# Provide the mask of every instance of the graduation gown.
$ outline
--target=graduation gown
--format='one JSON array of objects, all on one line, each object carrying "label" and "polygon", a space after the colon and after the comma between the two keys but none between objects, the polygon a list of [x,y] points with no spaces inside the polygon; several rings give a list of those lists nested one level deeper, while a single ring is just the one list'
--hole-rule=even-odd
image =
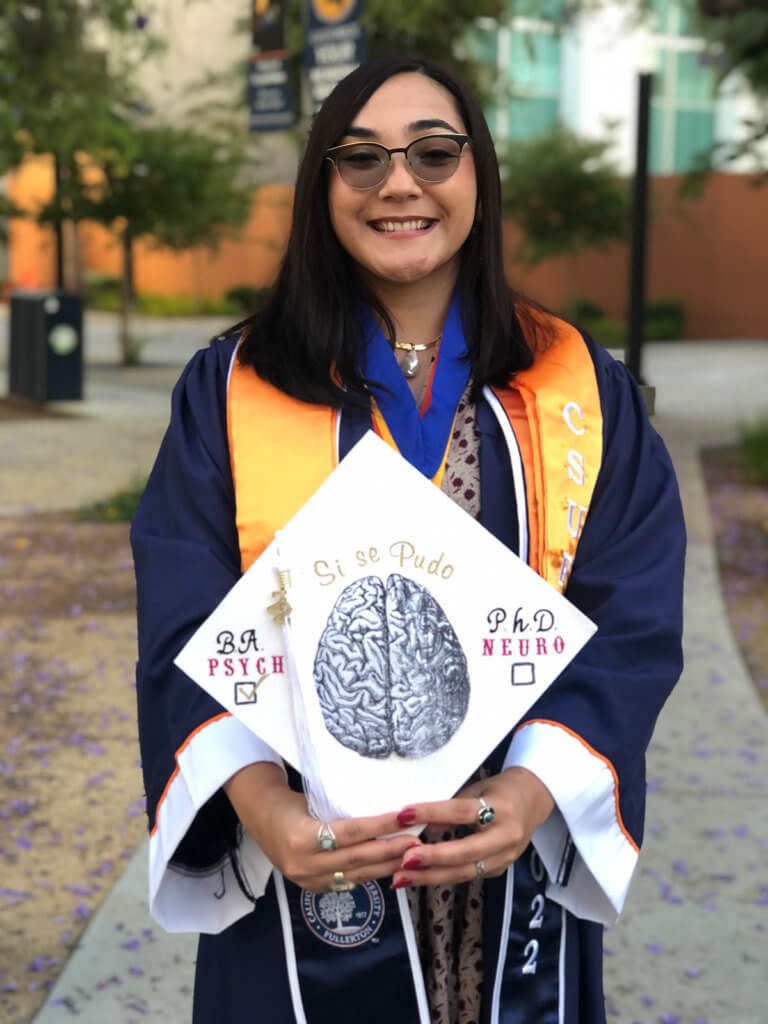
[{"label": "graduation gown", "polygon": [[[417,952],[408,925],[404,893],[392,894],[385,884],[358,894],[376,930],[330,958],[299,890],[276,873],[265,876],[262,852],[242,830],[220,786],[238,769],[256,760],[279,760],[276,754],[171,664],[174,656],[240,576],[240,561],[226,423],[226,385],[235,338],[222,338],[192,358],[173,393],[171,422],[132,528],[138,585],[139,651],[137,678],[140,735],[150,824],[150,906],[166,929],[201,931],[193,1020],[229,1023],[313,1021],[427,1021]],[[681,669],[683,527],[679,496],[668,454],[648,421],[641,397],[623,365],[586,339],[595,370],[603,420],[603,450],[600,470],[565,594],[598,625],[598,632],[489,760],[491,771],[521,764],[541,777],[556,800],[557,808],[534,836],[530,850],[502,877],[485,882],[483,1021],[504,1024],[595,1024],[604,1019],[602,987],[602,931],[621,911],[642,839],[645,789],[644,756],[657,716]],[[481,435],[481,523],[515,551],[518,543],[515,488],[505,433],[490,395],[478,403],[477,420]],[[366,415],[344,412],[339,431],[340,458],[369,426]]]}]

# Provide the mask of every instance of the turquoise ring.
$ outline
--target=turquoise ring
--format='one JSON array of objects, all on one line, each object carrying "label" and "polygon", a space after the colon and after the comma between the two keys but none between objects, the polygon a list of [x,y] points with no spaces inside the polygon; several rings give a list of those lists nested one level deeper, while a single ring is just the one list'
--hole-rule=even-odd
[{"label": "turquoise ring", "polygon": [[331,851],[337,849],[337,839],[330,825],[323,822],[318,829],[316,845],[318,851]]},{"label": "turquoise ring", "polygon": [[483,797],[479,797],[479,799],[481,806],[477,813],[477,822],[479,827],[489,826],[495,817],[495,812],[493,808],[489,806]]}]

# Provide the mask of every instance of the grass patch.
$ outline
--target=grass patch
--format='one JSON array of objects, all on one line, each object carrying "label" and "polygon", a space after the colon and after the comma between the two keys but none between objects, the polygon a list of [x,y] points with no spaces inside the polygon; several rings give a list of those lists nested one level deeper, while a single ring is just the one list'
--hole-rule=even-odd
[{"label": "grass patch", "polygon": [[754,482],[763,485],[768,485],[768,419],[763,419],[754,424],[741,427],[741,452],[750,477]]},{"label": "grass patch", "polygon": [[117,490],[106,498],[80,507],[73,515],[76,521],[102,522],[131,522],[135,515],[139,501],[145,489],[147,482],[146,478],[136,478],[126,488]]}]

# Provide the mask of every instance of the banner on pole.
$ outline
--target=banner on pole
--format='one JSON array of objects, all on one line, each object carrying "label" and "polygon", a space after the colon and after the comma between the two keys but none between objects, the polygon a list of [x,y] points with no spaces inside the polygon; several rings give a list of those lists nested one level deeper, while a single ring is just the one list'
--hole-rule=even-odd
[{"label": "banner on pole", "polygon": [[366,58],[366,41],[360,21],[364,0],[305,0],[305,17],[306,41],[304,51],[304,61],[312,111],[316,112],[338,81],[358,66]]},{"label": "banner on pole", "polygon": [[252,21],[252,35],[253,49],[249,66],[248,88],[249,116],[249,131],[254,132],[284,130],[291,127],[295,120],[293,108],[290,76],[284,38],[285,6],[287,0],[253,0]]}]

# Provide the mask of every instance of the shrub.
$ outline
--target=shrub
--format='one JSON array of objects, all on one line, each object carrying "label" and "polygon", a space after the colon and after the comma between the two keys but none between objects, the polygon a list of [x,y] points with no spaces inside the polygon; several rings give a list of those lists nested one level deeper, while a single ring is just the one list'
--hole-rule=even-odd
[{"label": "shrub", "polygon": [[209,315],[217,315],[227,316],[236,315],[239,311],[235,305],[225,299],[199,299],[193,296],[183,295],[164,295],[145,293],[137,296],[136,307],[137,311],[145,315],[158,316],[179,317]]},{"label": "shrub", "polygon": [[120,522],[131,522],[136,512],[140,498],[144,491],[147,483],[146,478],[135,478],[127,487],[114,492],[106,498],[81,507],[75,511],[74,518],[79,521]]},{"label": "shrub", "polygon": [[606,317],[601,317],[596,319],[583,321],[579,326],[604,347],[612,350],[623,349],[626,343],[626,324],[622,321]]},{"label": "shrub", "polygon": [[592,321],[604,317],[604,311],[590,300],[581,298],[577,298],[572,300],[566,304],[563,310],[563,318],[574,325],[580,326],[586,321]]},{"label": "shrub", "polygon": [[83,296],[87,307],[94,310],[109,312],[115,312],[120,309],[121,297],[121,281],[119,277],[96,273],[87,273],[84,278]]},{"label": "shrub", "polygon": [[756,423],[741,428],[741,451],[749,473],[756,483],[768,486],[768,419],[762,419]]},{"label": "shrub", "polygon": [[238,285],[228,290],[225,294],[225,299],[236,305],[237,311],[248,313],[255,313],[263,307],[270,292],[271,288],[262,288],[245,285]]},{"label": "shrub", "polygon": [[203,316],[237,316],[241,311],[240,307],[234,302],[226,298],[220,298],[216,299],[201,299],[199,305],[199,314]]},{"label": "shrub", "polygon": [[661,300],[647,304],[645,319],[645,338],[650,341],[671,340],[678,340],[682,338],[685,332],[686,319],[685,308],[682,302],[678,300]]},{"label": "shrub", "polygon": [[[627,321],[615,319],[605,316],[597,306],[587,299],[575,299],[566,305],[563,311],[564,318],[589,334],[607,348],[623,348],[627,339]],[[685,308],[682,302],[675,300],[662,300],[647,304],[645,318],[645,340],[650,341],[678,340],[683,337],[685,330]]]}]

